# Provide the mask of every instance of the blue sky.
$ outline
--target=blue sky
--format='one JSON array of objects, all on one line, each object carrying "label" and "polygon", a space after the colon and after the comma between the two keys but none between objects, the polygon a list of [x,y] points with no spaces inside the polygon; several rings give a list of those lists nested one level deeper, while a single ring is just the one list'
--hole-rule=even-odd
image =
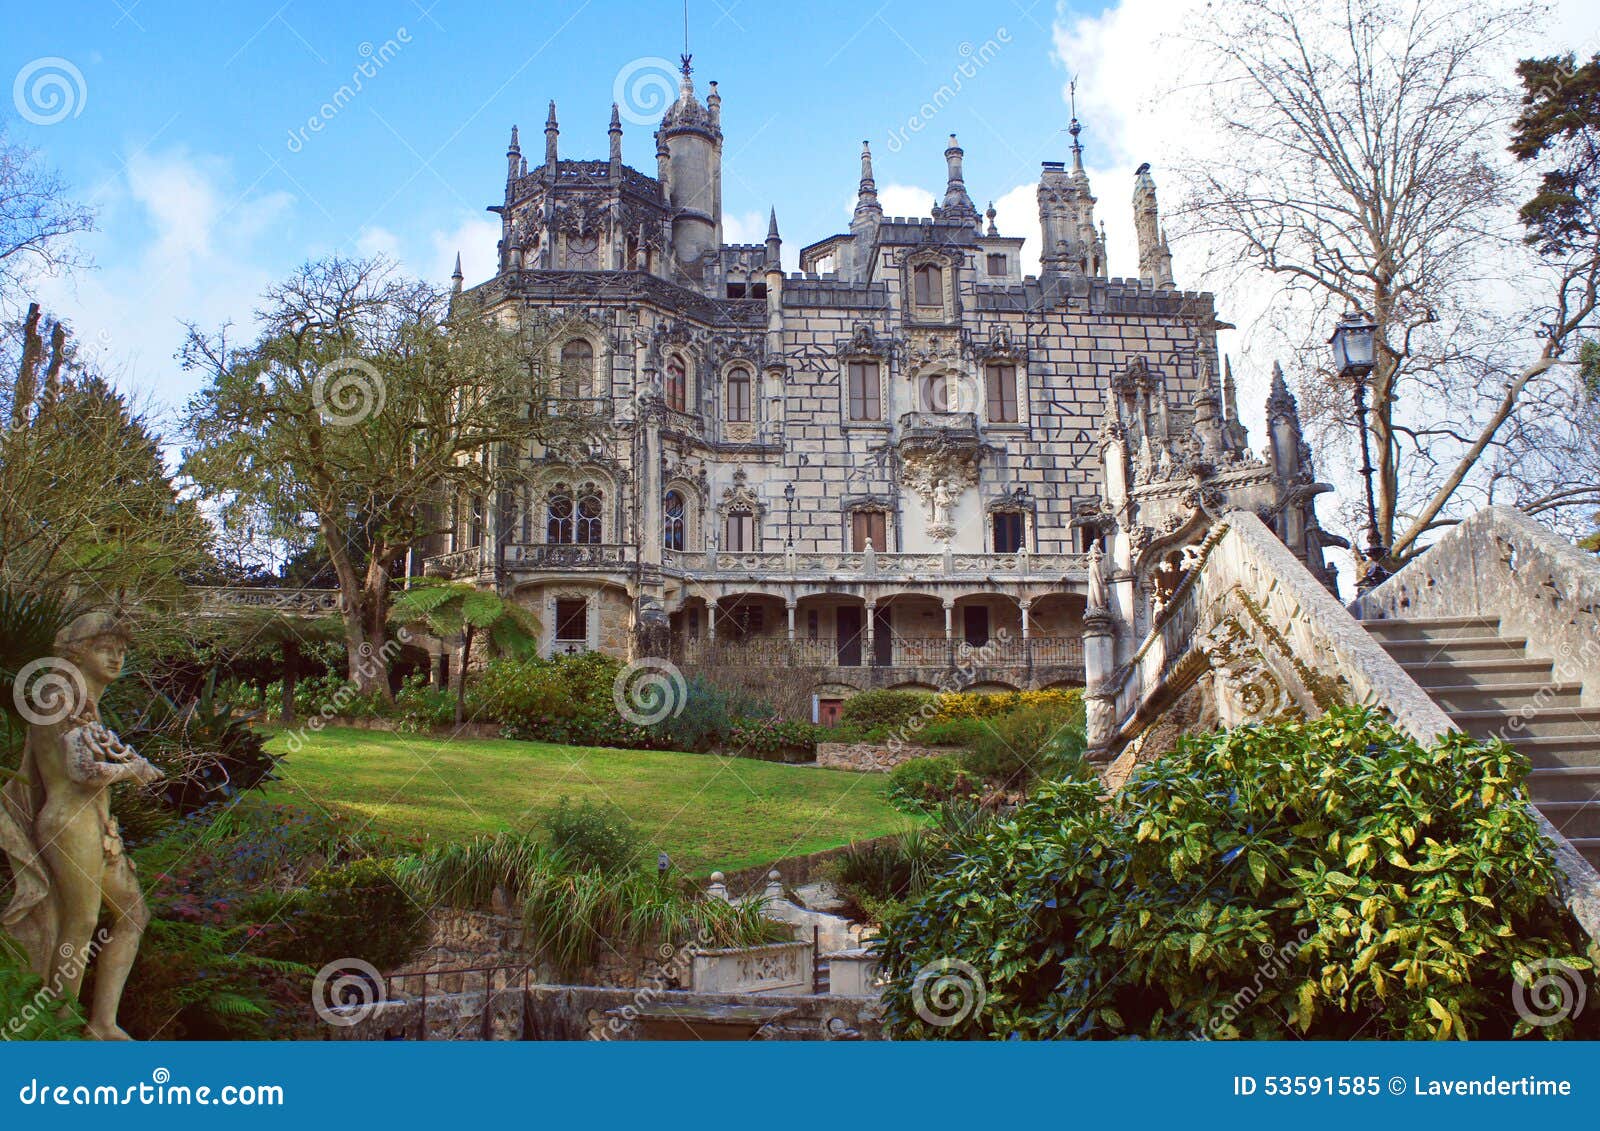
[{"label": "blue sky", "polygon": [[[547,101],[558,101],[563,157],[603,157],[610,104],[630,75],[646,85],[683,49],[681,4],[586,0],[512,4],[433,0],[339,3],[190,4],[140,0],[71,0],[18,12],[0,56],[0,76],[13,78],[12,99],[0,103],[9,131],[38,149],[97,210],[99,231],[84,241],[98,268],[38,287],[48,303],[68,316],[126,382],[173,405],[193,386],[170,361],[181,319],[247,321],[252,295],[303,260],[327,253],[385,252],[412,271],[442,280],[459,246],[471,284],[491,269],[497,221],[482,209],[499,197],[509,127],[520,124],[526,153],[538,164]],[[1004,0],[988,5],[903,0],[774,4],[758,0],[690,0],[690,32],[698,88],[719,81],[726,134],[724,196],[730,239],[760,239],[768,207],[777,207],[790,269],[799,246],[843,228],[856,184],[860,140],[871,138],[889,211],[921,211],[919,190],[943,190],[945,136],[961,135],[969,189],[980,204],[1003,197],[1002,229],[1033,225],[1032,188],[1040,160],[1066,158],[1067,68],[1057,44],[1075,14],[1044,0]],[[629,122],[624,139],[625,161],[653,173],[651,127]],[[1111,157],[1095,120],[1086,114],[1093,166]],[[366,63],[358,94],[340,107],[323,109]],[[1120,183],[1107,204],[1115,228],[1127,210]],[[67,103],[49,102],[39,79],[55,75]],[[936,91],[955,81],[960,94],[928,112]]]}]

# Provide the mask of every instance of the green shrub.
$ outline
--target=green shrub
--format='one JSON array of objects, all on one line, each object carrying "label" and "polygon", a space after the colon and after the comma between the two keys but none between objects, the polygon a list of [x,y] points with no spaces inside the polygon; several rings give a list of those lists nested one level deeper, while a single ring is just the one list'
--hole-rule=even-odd
[{"label": "green shrub", "polygon": [[0,1040],[49,1041],[82,1039],[83,1015],[77,1001],[62,1002],[47,991],[42,980],[33,974],[20,947],[8,938],[0,935]]},{"label": "green shrub", "polygon": [[725,751],[731,754],[771,761],[794,762],[815,760],[815,746],[818,739],[828,740],[826,730],[811,723],[773,718],[762,719],[742,718],[735,722],[725,740]]},{"label": "green shrub", "polygon": [[888,795],[896,807],[912,811],[928,811],[970,793],[975,784],[956,759],[944,755],[912,759],[892,768],[888,780]]},{"label": "green shrub", "polygon": [[606,873],[621,873],[637,867],[642,860],[643,842],[631,821],[620,808],[586,799],[575,804],[569,797],[562,797],[544,819],[547,846],[578,868],[593,868]]},{"label": "green shrub", "polygon": [[449,687],[431,687],[426,676],[419,672],[406,677],[395,697],[394,711],[402,731],[415,733],[454,724],[456,700]]},{"label": "green shrub", "polygon": [[911,691],[894,691],[883,690],[863,692],[852,697],[843,704],[840,717],[843,723],[859,726],[870,732],[879,731],[887,733],[904,727],[935,698],[931,693]]},{"label": "green shrub", "polygon": [[961,759],[961,765],[970,774],[1013,790],[1026,788],[1035,778],[1062,775],[1079,761],[1086,746],[1082,711],[1055,705],[1020,709],[976,723]]},{"label": "green shrub", "polygon": [[367,858],[316,872],[305,886],[284,896],[266,896],[251,902],[244,913],[284,927],[267,935],[262,953],[303,964],[314,970],[341,958],[360,958],[385,971],[406,963],[427,943],[430,925],[425,911],[402,886],[393,861]]},{"label": "green shrub", "polygon": [[935,720],[915,731],[909,740],[922,745],[938,747],[968,747],[987,729],[983,722],[975,718],[962,717],[944,720]]},{"label": "green shrub", "polygon": [[[1143,768],[1109,801],[1088,775],[1043,786],[1008,818],[997,820],[887,926],[884,945],[886,1021],[897,1037],[1025,1037],[1284,1038],[1287,1034],[1328,1039],[1595,1035],[1593,1011],[1535,1030],[1519,1018],[1513,997],[1518,976],[1554,960],[1588,972],[1581,931],[1558,901],[1558,873],[1525,801],[1526,761],[1503,743],[1480,744],[1456,733],[1426,748],[1367,711],[1343,708],[1311,722],[1283,722],[1185,738],[1173,753]],[[966,961],[984,981],[986,1005],[951,1026],[931,1026],[918,1017],[915,974],[943,960]]]},{"label": "green shrub", "polygon": [[881,837],[871,841],[853,843],[827,863],[825,870],[841,894],[861,918],[876,918],[889,908],[921,893],[931,881],[934,871],[945,859],[946,845],[942,839],[923,830],[911,830],[904,833]]}]

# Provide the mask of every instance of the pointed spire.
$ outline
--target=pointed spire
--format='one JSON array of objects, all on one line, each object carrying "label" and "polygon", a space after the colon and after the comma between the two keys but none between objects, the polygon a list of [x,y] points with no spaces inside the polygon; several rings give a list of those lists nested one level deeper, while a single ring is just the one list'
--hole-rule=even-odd
[{"label": "pointed spire", "polygon": [[451,276],[453,294],[459,294],[463,288],[464,277],[462,269],[460,253],[457,251],[455,258],[454,270]]},{"label": "pointed spire", "polygon": [[1269,421],[1276,421],[1282,419],[1298,419],[1297,403],[1289,389],[1280,363],[1274,360],[1270,391],[1266,406]]},{"label": "pointed spire", "polygon": [[988,223],[987,236],[997,236],[999,235],[996,225],[997,211],[993,201],[991,200],[988,205],[986,216]]},{"label": "pointed spire", "polygon": [[1069,84],[1071,108],[1071,118],[1068,130],[1072,136],[1071,148],[1073,156],[1073,173],[1078,174],[1084,174],[1084,169],[1082,163],[1082,146],[1079,139],[1082,128],[1076,113],[1076,77]]},{"label": "pointed spire", "polygon": [[519,172],[521,154],[519,142],[518,127],[514,124],[511,129],[511,135],[507,153],[507,174],[508,182],[515,180]]},{"label": "pointed spire", "polygon": [[966,191],[962,165],[964,153],[953,132],[949,137],[949,145],[945,151],[947,166],[947,186],[943,202],[943,209],[947,219],[954,220],[963,218],[976,222],[977,211]]},{"label": "pointed spire", "polygon": [[863,139],[860,161],[861,169],[858,190],[858,198],[855,209],[855,216],[857,220],[881,217],[882,211],[876,191],[875,180],[869,142]]},{"label": "pointed spire", "polygon": [[1231,365],[1231,356],[1224,355],[1223,400],[1225,417],[1231,423],[1238,423],[1237,388]]},{"label": "pointed spire", "polygon": [[769,268],[778,266],[781,262],[781,240],[774,206],[769,213],[769,224],[766,237],[766,263]]},{"label": "pointed spire", "polygon": [[548,174],[553,177],[557,167],[557,142],[559,131],[555,103],[552,99],[549,104],[549,109],[544,129],[545,139],[545,164]]},{"label": "pointed spire", "polygon": [[708,85],[708,95],[706,101],[706,105],[712,127],[720,126],[720,113],[721,99],[717,82],[713,80]]},{"label": "pointed spire", "polygon": [[618,104],[613,101],[608,129],[609,149],[608,159],[610,168],[609,173],[613,181],[619,178],[622,159],[622,137],[623,133],[621,124]]}]

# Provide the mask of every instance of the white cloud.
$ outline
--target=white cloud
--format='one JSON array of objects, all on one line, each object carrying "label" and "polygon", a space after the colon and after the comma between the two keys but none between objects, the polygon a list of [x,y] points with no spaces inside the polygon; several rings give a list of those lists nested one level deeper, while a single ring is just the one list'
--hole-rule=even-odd
[{"label": "white cloud", "polygon": [[[920,186],[894,183],[878,189],[879,201],[885,216],[928,217],[937,198],[933,192]],[[849,207],[853,212],[854,196]]]},{"label": "white cloud", "polygon": [[722,220],[724,242],[730,244],[751,244],[764,242],[768,223],[768,216],[755,211],[742,213],[724,213]]},{"label": "white cloud", "polygon": [[460,254],[465,285],[471,287],[492,277],[498,270],[498,247],[501,231],[500,221],[468,214],[453,228],[434,232],[430,238],[432,251],[424,278],[441,283],[453,272],[456,254]]}]

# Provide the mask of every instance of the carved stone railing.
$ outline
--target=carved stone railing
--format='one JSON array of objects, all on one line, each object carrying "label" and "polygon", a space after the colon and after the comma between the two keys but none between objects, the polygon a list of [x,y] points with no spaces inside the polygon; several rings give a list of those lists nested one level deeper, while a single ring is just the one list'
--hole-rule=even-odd
[{"label": "carved stone railing", "polygon": [[632,562],[635,556],[633,547],[620,544],[513,544],[506,547],[505,560],[508,567],[573,570],[614,569]]},{"label": "carved stone railing", "polygon": [[266,609],[292,616],[318,617],[336,614],[341,611],[341,595],[338,589],[235,587],[196,587],[189,587],[189,594],[198,599],[200,615],[218,615],[248,608]]},{"label": "carved stone railing", "polygon": [[424,562],[425,575],[452,578],[474,576],[481,570],[484,560],[484,549],[480,547],[471,547],[429,557]]},{"label": "carved stone railing", "polygon": [[697,552],[663,551],[663,566],[688,577],[746,579],[868,579],[920,581],[957,580],[1082,579],[1086,574],[1087,556],[1082,554],[976,553],[881,553],[873,551],[854,553],[807,553],[786,551],[730,552],[719,551]]},{"label": "carved stone railing", "polygon": [[[1091,746],[1115,752],[1139,735],[1188,690],[1209,677],[1220,725],[1229,726],[1288,713],[1313,717],[1338,704],[1361,704],[1380,709],[1416,741],[1428,743],[1457,728],[1446,713],[1253,513],[1235,511],[1215,524],[1132,658],[1102,684],[1088,688]],[[1499,609],[1495,593],[1468,598],[1465,592],[1486,583],[1500,589],[1540,588],[1549,575],[1536,566],[1562,565],[1565,577],[1579,566],[1518,525],[1491,517],[1459,536],[1463,547],[1482,539],[1476,556],[1449,550],[1429,567],[1427,554],[1357,604],[1363,609],[1390,608],[1410,616],[1461,615],[1467,601]],[[1531,808],[1567,878],[1567,904],[1590,937],[1600,939],[1600,876],[1548,821]],[[1442,595],[1436,605],[1419,604],[1421,593],[1443,594],[1452,585],[1461,592],[1454,612],[1445,613]],[[1496,546],[1517,548],[1500,576],[1486,569]],[[1551,619],[1576,630],[1576,615],[1556,617]],[[1539,608],[1541,598],[1526,596],[1522,609]],[[1530,571],[1518,582],[1509,571],[1513,567]],[[1407,579],[1408,572],[1420,564],[1425,570]]]},{"label": "carved stone railing", "polygon": [[1515,509],[1491,506],[1449,529],[1435,544],[1391,578],[1351,603],[1352,612],[1365,619],[1495,616],[1509,635],[1526,637],[1532,652],[1553,661],[1559,681],[1583,683],[1583,705],[1600,704],[1600,557],[1579,550]]}]

